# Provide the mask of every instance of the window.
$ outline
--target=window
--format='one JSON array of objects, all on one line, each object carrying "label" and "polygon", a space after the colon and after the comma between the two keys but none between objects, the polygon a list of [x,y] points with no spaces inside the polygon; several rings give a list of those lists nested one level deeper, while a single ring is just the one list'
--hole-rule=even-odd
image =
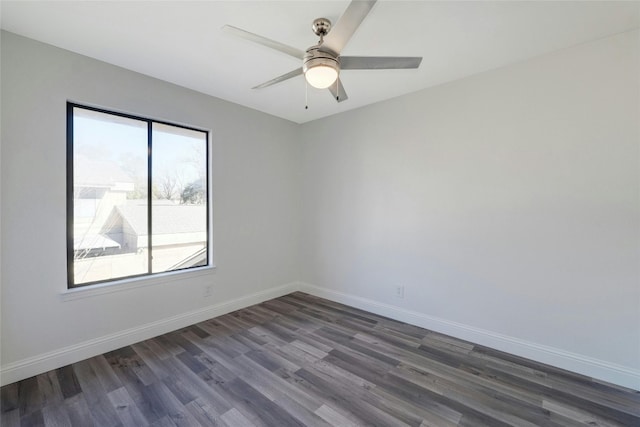
[{"label": "window", "polygon": [[69,103],[67,107],[67,261],[69,288],[128,278],[210,265],[209,257],[208,132],[196,129]]}]

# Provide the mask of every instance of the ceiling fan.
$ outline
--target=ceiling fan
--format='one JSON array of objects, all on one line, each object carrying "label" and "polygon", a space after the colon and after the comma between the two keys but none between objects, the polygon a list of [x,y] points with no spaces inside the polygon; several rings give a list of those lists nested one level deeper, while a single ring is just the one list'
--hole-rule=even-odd
[{"label": "ceiling fan", "polygon": [[225,25],[222,29],[226,32],[279,51],[297,58],[303,62],[301,67],[252,88],[261,89],[284,81],[302,74],[311,86],[321,89],[328,88],[333,97],[340,103],[348,98],[339,77],[341,70],[409,69],[414,69],[419,67],[422,57],[378,57],[356,56],[341,56],[340,54],[354,33],[370,11],[377,0],[362,1],[358,0],[353,0],[339,19],[334,27],[327,18],[319,18],[313,21],[312,29],[316,35],[320,37],[319,43],[303,51],[230,25]]}]

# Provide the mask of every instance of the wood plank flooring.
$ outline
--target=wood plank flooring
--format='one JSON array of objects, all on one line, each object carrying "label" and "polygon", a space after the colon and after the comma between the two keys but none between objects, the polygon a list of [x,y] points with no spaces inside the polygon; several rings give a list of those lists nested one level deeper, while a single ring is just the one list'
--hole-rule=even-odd
[{"label": "wood plank flooring", "polygon": [[595,380],[302,293],[294,293],[2,387],[1,392],[2,426],[249,426],[553,426],[640,426],[640,393]]}]

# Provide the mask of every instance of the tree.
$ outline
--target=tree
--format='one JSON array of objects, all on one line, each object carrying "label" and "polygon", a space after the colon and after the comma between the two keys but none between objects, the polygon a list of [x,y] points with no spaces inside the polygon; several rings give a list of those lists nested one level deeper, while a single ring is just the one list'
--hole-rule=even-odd
[{"label": "tree", "polygon": [[202,179],[197,180],[187,184],[184,188],[181,194],[181,204],[203,204],[205,200],[205,191]]},{"label": "tree", "polygon": [[167,172],[161,179],[160,183],[159,192],[159,197],[163,199],[171,200],[173,199],[176,187],[176,178]]}]

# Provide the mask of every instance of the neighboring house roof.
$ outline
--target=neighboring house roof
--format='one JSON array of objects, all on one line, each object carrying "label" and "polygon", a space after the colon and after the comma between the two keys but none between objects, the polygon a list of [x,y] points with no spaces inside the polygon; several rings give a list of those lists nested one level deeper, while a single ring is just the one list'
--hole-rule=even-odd
[{"label": "neighboring house roof", "polygon": [[[170,201],[158,200],[153,200],[153,234],[168,234],[198,232],[206,231],[206,205],[186,205],[176,204]],[[147,235],[147,206],[145,200],[130,200],[124,205],[116,207],[116,209],[137,235]]]},{"label": "neighboring house roof", "polygon": [[190,256],[180,261],[176,264],[166,269],[166,271],[169,271],[181,269],[197,266],[203,266],[207,265],[207,256],[208,252],[206,246]]},{"label": "neighboring house roof", "polygon": [[83,155],[74,155],[74,186],[86,186],[109,187],[113,186],[117,183],[126,183],[133,184],[134,180],[113,161],[105,160],[93,160]]}]

